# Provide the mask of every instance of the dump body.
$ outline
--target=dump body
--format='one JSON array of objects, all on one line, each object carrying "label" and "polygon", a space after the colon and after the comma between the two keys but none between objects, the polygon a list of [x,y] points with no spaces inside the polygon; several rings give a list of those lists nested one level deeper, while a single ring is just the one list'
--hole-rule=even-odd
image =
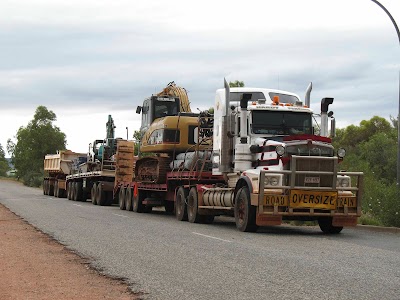
[{"label": "dump body", "polygon": [[49,154],[45,156],[44,163],[44,169],[45,175],[43,183],[43,193],[46,195],[58,195],[62,196],[66,190],[66,176],[71,174],[75,172],[80,164],[86,161],[87,157],[87,153],[77,153],[70,150],[63,150],[55,154]]}]

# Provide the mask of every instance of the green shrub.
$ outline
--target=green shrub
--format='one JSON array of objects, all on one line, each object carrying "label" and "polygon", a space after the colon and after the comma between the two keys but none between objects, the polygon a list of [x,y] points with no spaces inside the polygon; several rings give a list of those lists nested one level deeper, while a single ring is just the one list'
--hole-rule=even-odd
[{"label": "green shrub", "polygon": [[39,172],[27,172],[22,178],[24,185],[31,187],[40,187],[43,181],[43,174]]}]

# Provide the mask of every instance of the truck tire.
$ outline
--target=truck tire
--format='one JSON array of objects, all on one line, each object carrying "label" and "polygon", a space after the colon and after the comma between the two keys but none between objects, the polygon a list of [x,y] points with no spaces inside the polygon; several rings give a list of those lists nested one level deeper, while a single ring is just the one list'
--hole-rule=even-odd
[{"label": "truck tire", "polygon": [[196,187],[192,187],[189,192],[189,194],[187,198],[187,209],[188,221],[191,223],[199,223],[204,219],[203,216],[199,215],[198,210],[198,195]]},{"label": "truck tire", "polygon": [[180,221],[187,221],[188,219],[187,206],[187,190],[182,187],[179,187],[176,194],[176,200],[175,204],[176,210],[176,218]]},{"label": "truck tire", "polygon": [[43,194],[44,195],[46,195],[46,179],[44,179],[42,184]]},{"label": "truck tire", "polygon": [[82,182],[75,182],[74,195],[74,200],[77,201],[82,201],[83,187],[83,186]]},{"label": "truck tire", "polygon": [[322,218],[318,220],[318,223],[320,228],[323,233],[328,234],[338,234],[342,231],[343,227],[336,227],[332,225],[332,217],[328,217],[326,218]]},{"label": "truck tire", "polygon": [[248,187],[244,186],[238,190],[238,193],[236,194],[234,211],[236,226],[240,231],[245,232],[254,232],[259,228],[256,224],[256,207],[252,206],[250,202],[250,193]]},{"label": "truck tire", "polygon": [[97,205],[97,184],[95,183],[93,183],[91,190],[91,201],[93,205]]},{"label": "truck tire", "polygon": [[132,189],[129,187],[126,188],[125,197],[125,207],[127,211],[132,211],[133,209],[133,204],[132,193]]},{"label": "truck tire", "polygon": [[136,193],[138,194],[133,196],[133,211],[138,213],[142,213],[144,208],[142,202],[144,198],[145,193],[143,191],[139,191]]},{"label": "truck tire", "polygon": [[76,201],[76,184],[77,184],[76,182],[72,182],[71,185],[71,195],[70,193],[71,200]]},{"label": "truck tire", "polygon": [[51,181],[49,179],[49,194],[50,196],[54,196],[54,185],[51,185]]},{"label": "truck tire", "polygon": [[119,192],[119,206],[120,210],[125,210],[126,206],[125,199],[126,195],[126,191],[124,187],[122,185]]},{"label": "truck tire", "polygon": [[104,206],[108,203],[107,202],[106,192],[105,192],[101,183],[98,183],[97,187],[96,196],[97,201],[97,205]]},{"label": "truck tire", "polygon": [[73,182],[68,182],[67,191],[67,196],[68,200],[72,200],[73,192]]},{"label": "truck tire", "polygon": [[56,180],[54,184],[54,196],[58,198],[59,197],[59,193],[58,180]]}]

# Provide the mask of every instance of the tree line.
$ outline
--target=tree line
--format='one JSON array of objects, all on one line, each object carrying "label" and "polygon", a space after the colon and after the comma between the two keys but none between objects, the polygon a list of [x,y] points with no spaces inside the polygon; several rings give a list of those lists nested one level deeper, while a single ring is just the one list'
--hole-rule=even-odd
[{"label": "tree line", "polygon": [[[379,116],[375,116],[369,120],[362,120],[359,125],[350,125],[345,128],[336,130],[336,136],[333,140],[333,144],[337,150],[340,146],[346,149],[346,156],[339,169],[350,171],[364,171],[364,190],[362,207],[363,215],[360,221],[369,224],[392,226],[400,227],[400,203],[399,190],[396,185],[397,143],[397,128],[398,120],[392,117],[389,121]],[[33,119],[25,126],[19,128],[15,137],[15,142],[9,139],[7,145],[7,150],[11,155],[11,159],[16,169],[16,175],[28,186],[40,186],[44,175],[43,166],[43,159],[46,154],[55,153],[59,150],[64,150],[66,146],[66,135],[52,123],[56,121],[56,114],[42,105],[36,109]],[[8,168],[8,164],[4,156],[4,149],[0,144],[0,176],[4,176]],[[140,139],[140,131],[134,131],[134,139]],[[233,82],[231,86],[242,86],[243,82]]]}]

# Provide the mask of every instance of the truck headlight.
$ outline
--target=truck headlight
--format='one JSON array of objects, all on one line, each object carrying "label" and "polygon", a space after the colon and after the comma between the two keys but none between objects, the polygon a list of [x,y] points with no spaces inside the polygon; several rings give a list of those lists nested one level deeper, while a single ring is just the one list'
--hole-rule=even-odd
[{"label": "truck headlight", "polygon": [[279,178],[276,176],[266,176],[265,179],[265,186],[277,186],[279,183]]},{"label": "truck headlight", "polygon": [[337,154],[339,158],[344,158],[346,153],[346,152],[344,148],[339,148]]},{"label": "truck headlight", "polygon": [[285,152],[285,148],[281,145],[278,145],[276,148],[276,152],[278,155],[279,156],[283,156]]},{"label": "truck headlight", "polygon": [[342,178],[338,178],[337,181],[337,187],[343,187],[345,188],[350,186],[350,178],[348,177],[344,177]]}]

